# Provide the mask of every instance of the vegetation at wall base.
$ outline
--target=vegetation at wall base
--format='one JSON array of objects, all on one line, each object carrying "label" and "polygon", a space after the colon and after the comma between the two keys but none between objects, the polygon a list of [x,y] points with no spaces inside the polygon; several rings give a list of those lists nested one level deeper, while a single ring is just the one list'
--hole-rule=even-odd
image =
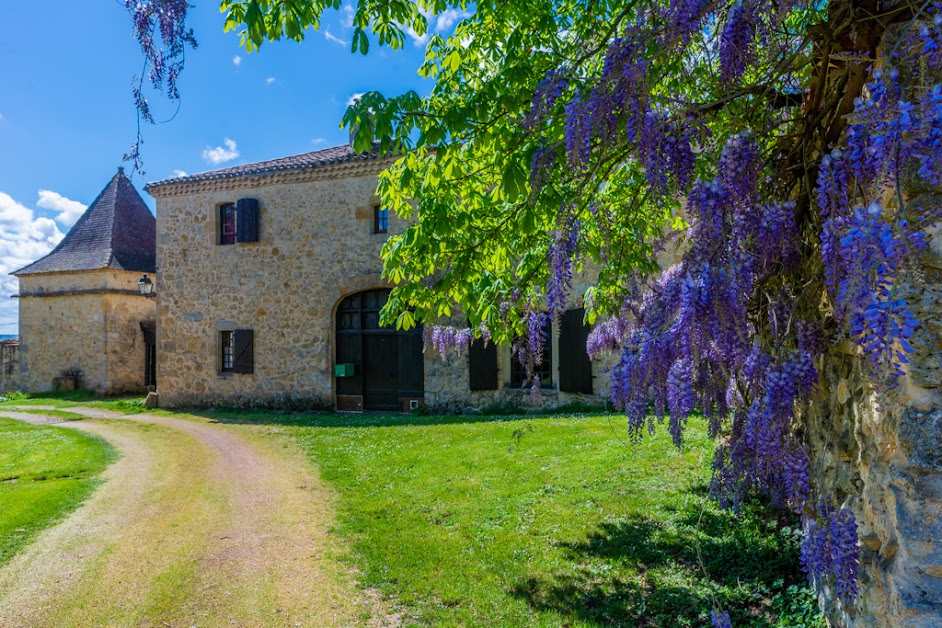
[{"label": "vegetation at wall base", "polygon": [[95,478],[117,457],[115,450],[102,439],[77,431],[53,426],[36,426],[13,420],[0,418],[0,564],[7,562],[17,550],[24,546],[41,531],[57,522],[73,510],[92,493],[99,481]]}]

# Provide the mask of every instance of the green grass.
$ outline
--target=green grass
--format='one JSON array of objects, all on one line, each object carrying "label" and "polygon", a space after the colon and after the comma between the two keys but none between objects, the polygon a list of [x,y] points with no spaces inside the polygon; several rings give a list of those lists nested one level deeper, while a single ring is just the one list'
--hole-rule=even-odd
[{"label": "green grass", "polygon": [[[48,406],[60,409],[79,406],[100,408],[130,414],[142,413],[145,409],[143,396],[105,398],[97,395],[93,392],[85,390],[64,393],[55,393],[47,392],[26,394],[17,392],[8,393],[0,398],[0,409],[11,407]],[[56,412],[36,410],[36,413],[60,416]],[[85,416],[75,415],[80,419]]]},{"label": "green grass", "polygon": [[0,418],[0,564],[5,563],[37,534],[71,512],[91,493],[98,482],[96,477],[116,456],[114,449],[100,438],[61,427],[31,425],[12,420]]},{"label": "green grass", "polygon": [[712,446],[700,422],[692,421],[685,450],[677,451],[664,431],[638,445],[626,443],[623,421],[614,415],[527,418],[358,416],[276,414],[257,411],[215,411],[203,415],[227,421],[286,425],[340,497],[338,533],[352,544],[351,557],[362,585],[377,588],[401,605],[407,625],[521,626],[704,626],[714,602],[731,611],[735,626],[824,626],[797,563],[797,532],[760,505],[752,505],[737,517],[719,510],[704,495]]},{"label": "green grass", "polygon": [[[27,407],[17,408],[16,412],[21,412],[29,414],[33,414],[43,416],[57,417],[65,421],[76,421],[88,418],[83,415],[77,413],[56,409],[51,410],[43,409],[31,409]],[[4,406],[0,405],[0,411],[2,411]]]}]

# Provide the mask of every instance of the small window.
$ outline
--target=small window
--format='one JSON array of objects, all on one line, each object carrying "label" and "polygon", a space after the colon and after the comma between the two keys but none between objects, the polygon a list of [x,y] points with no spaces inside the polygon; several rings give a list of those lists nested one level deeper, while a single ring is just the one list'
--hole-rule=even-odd
[{"label": "small window", "polygon": [[379,234],[388,232],[388,209],[376,204],[373,208],[373,233]]},{"label": "small window", "polygon": [[220,334],[221,360],[221,372],[232,372],[234,367],[234,331],[222,331]]},{"label": "small window", "polygon": [[224,245],[258,241],[258,209],[259,205],[257,199],[240,199],[235,203],[227,203],[219,206],[219,244]]},{"label": "small window", "polygon": [[[541,363],[536,365],[534,375],[540,379],[540,388],[549,388],[553,387],[552,366],[553,361],[552,348],[552,327],[550,319],[547,315],[543,323],[543,332],[546,338],[543,349]],[[531,386],[532,382],[527,381],[526,367],[520,361],[517,355],[511,355],[511,387],[518,387]]]},{"label": "small window", "polygon": [[254,330],[238,329],[236,330],[228,330],[219,332],[219,342],[220,372],[227,373],[227,372],[249,374],[254,373]]},{"label": "small window", "polygon": [[235,244],[237,233],[237,218],[236,205],[233,203],[227,203],[219,207],[220,216],[219,220],[220,228],[220,245],[226,245]]}]

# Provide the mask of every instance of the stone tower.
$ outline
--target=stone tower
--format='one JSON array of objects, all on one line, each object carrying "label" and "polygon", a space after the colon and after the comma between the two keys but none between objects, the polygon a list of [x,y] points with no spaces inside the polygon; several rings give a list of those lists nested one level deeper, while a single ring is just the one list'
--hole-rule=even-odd
[{"label": "stone tower", "polygon": [[105,394],[140,392],[153,383],[155,302],[153,298],[142,296],[137,285],[143,273],[155,274],[156,220],[121,168],[56,248],[45,257],[13,273],[19,280],[19,319],[20,357],[18,388],[25,391],[46,391],[79,387]]}]

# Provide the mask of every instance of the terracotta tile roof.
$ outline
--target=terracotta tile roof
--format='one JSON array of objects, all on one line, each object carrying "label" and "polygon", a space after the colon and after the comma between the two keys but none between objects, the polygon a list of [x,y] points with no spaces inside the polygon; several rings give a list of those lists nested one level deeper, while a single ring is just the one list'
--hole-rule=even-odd
[{"label": "terracotta tile roof", "polygon": [[38,273],[95,270],[109,268],[139,272],[155,272],[156,219],[121,168],[83,214],[56,248],[45,257],[11,274],[22,275]]},{"label": "terracotta tile roof", "polygon": [[247,164],[148,183],[144,189],[148,191],[154,188],[169,185],[207,181],[271,173],[315,168],[347,162],[371,160],[378,158],[378,151],[374,150],[368,153],[355,153],[349,145],[342,145],[316,151],[265,161]]}]

